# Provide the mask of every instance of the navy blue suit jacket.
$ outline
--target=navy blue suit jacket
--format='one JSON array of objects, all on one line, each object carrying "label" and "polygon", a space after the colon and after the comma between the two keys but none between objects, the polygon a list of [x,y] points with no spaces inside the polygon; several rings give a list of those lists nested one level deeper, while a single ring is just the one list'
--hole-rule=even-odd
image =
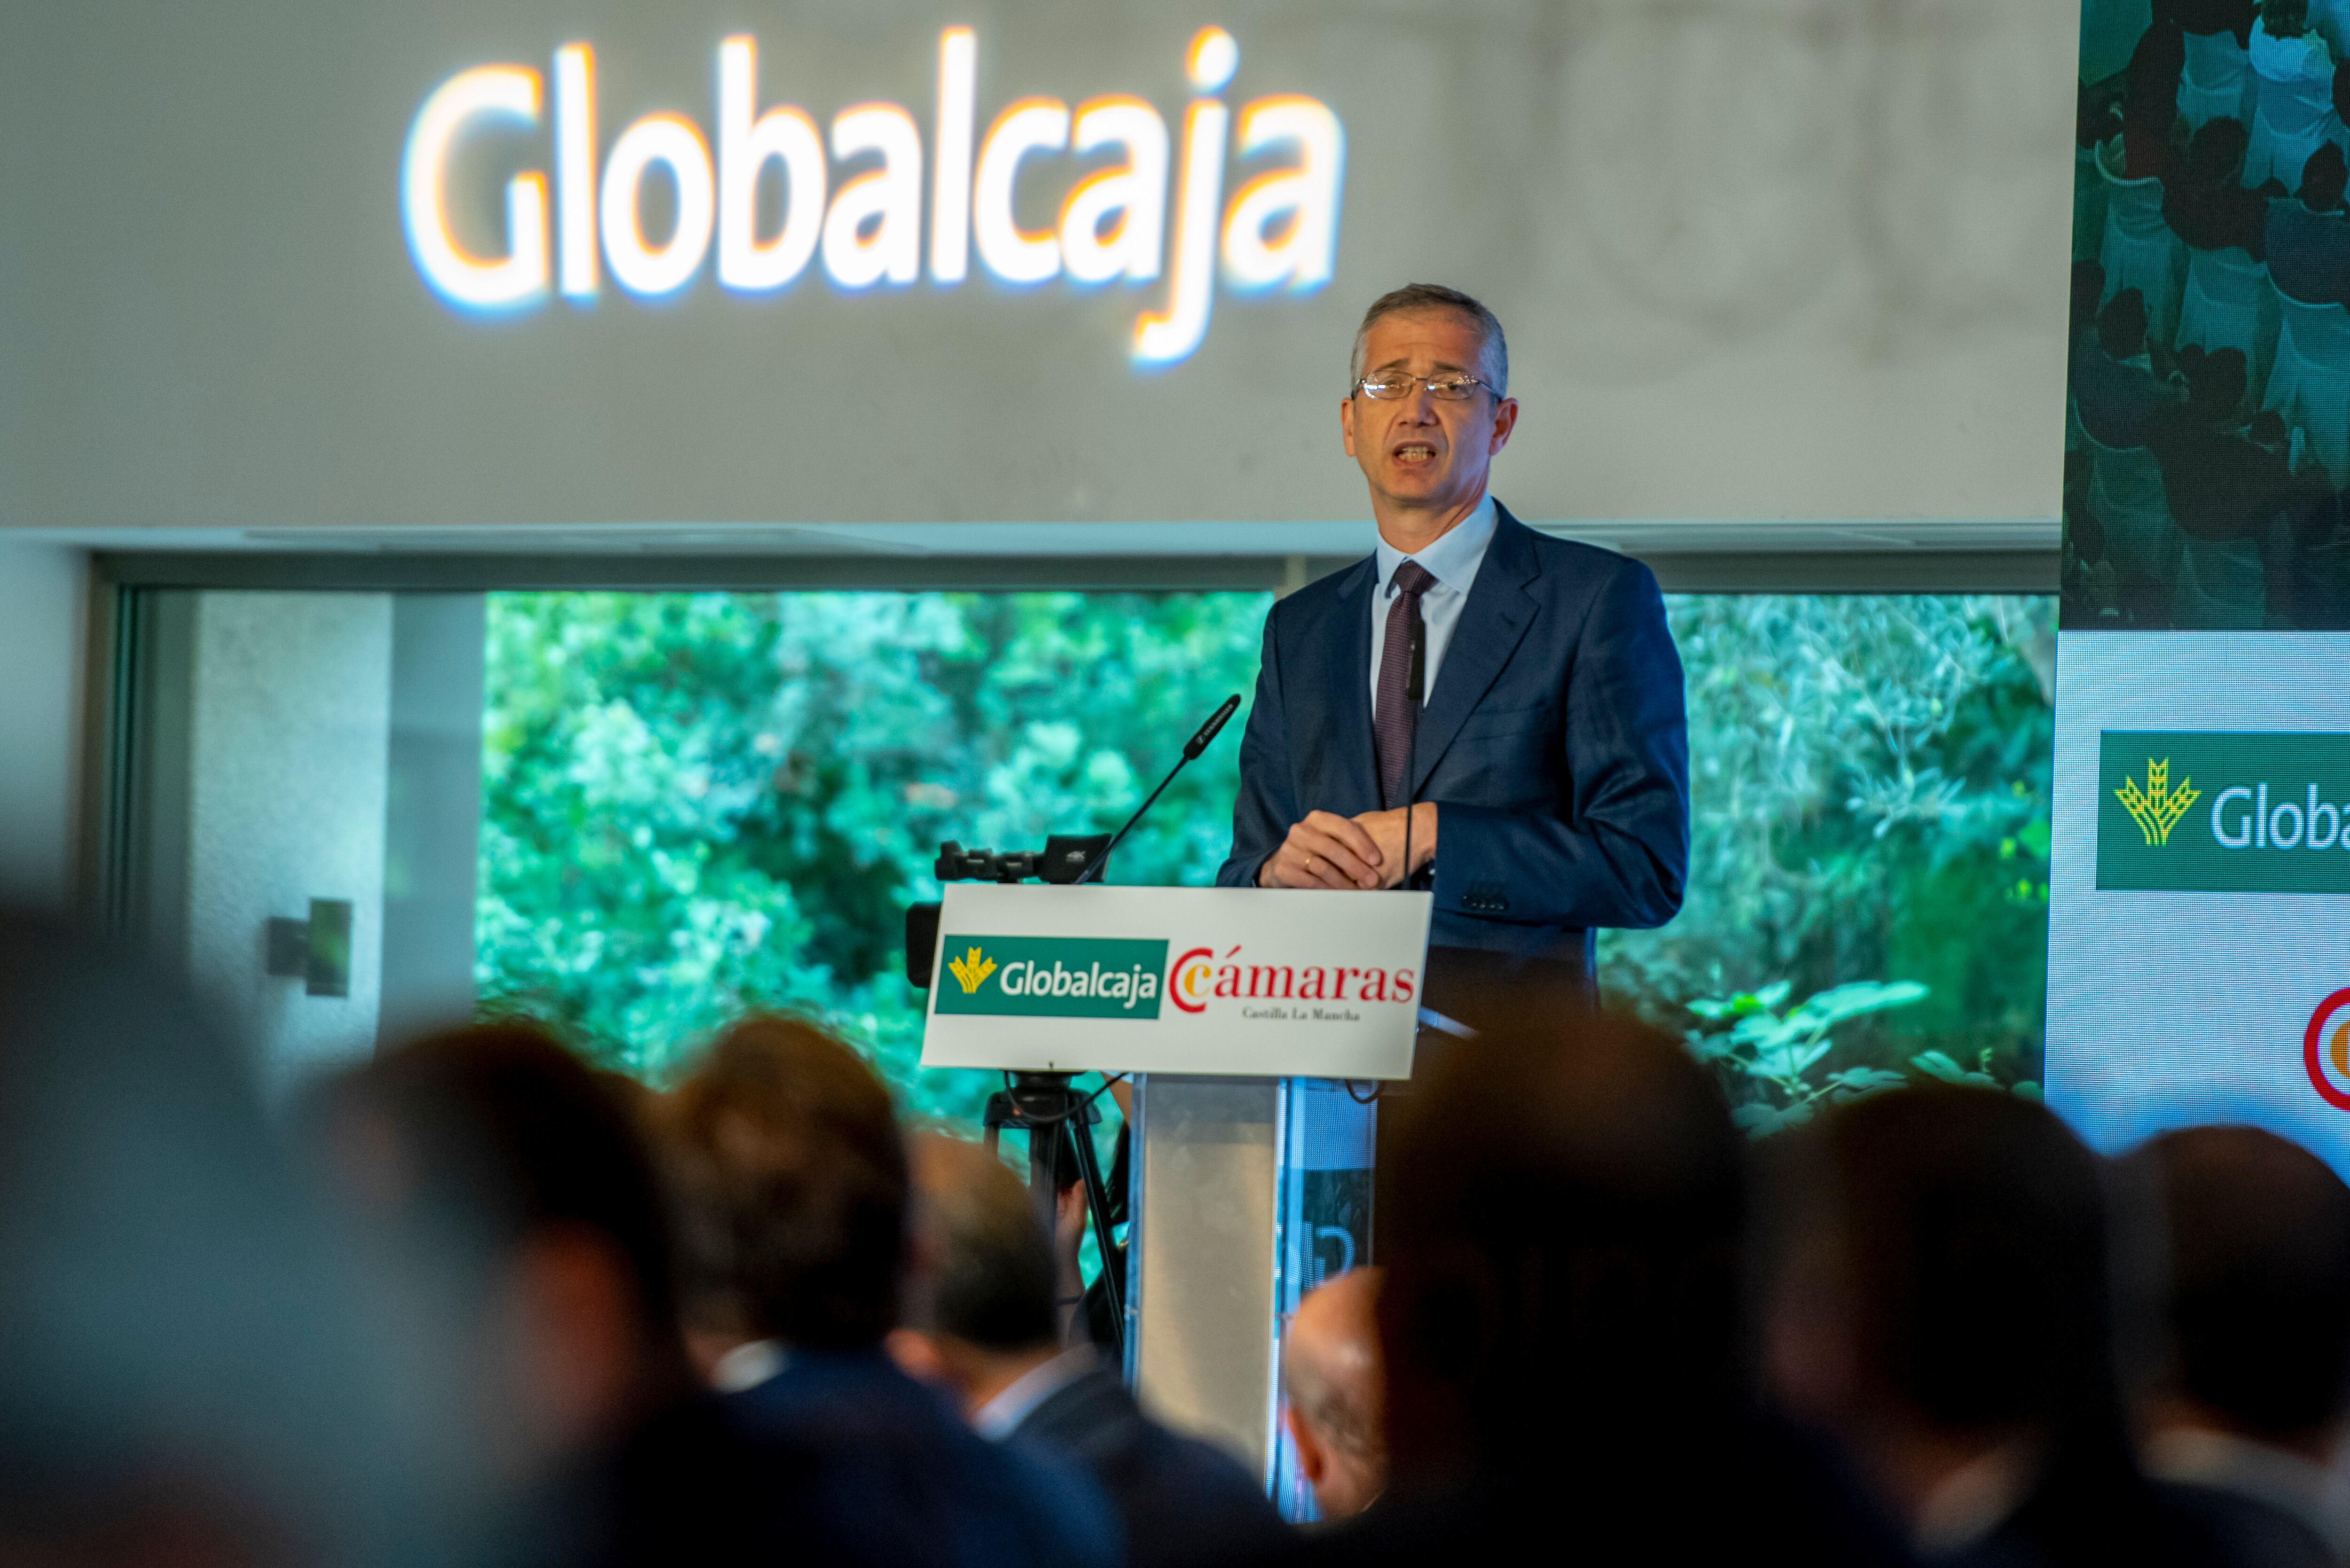
[{"label": "navy blue suit jacket", "polygon": [[1052,1393],[1024,1418],[1012,1433],[1014,1445],[1036,1444],[1081,1462],[1099,1480],[1125,1521],[1128,1568],[1173,1568],[1232,1563],[1280,1551],[1293,1540],[1261,1483],[1232,1459],[1200,1439],[1178,1434],[1145,1415],[1117,1373],[1099,1367]]},{"label": "navy blue suit jacket", "polygon": [[1118,1568],[1124,1556],[1121,1527],[1110,1500],[1083,1469],[1043,1451],[989,1442],[972,1430],[938,1394],[902,1374],[879,1352],[816,1352],[795,1349],[776,1376],[724,1400],[739,1432],[775,1459],[779,1483],[789,1486],[806,1528],[804,1562],[837,1568]]},{"label": "navy blue suit jacket", "polygon": [[[1604,549],[1540,535],[1499,507],[1496,527],[1419,720],[1409,777],[1416,798],[1439,805],[1431,944],[1591,964],[1594,928],[1652,928],[1669,919],[1681,905],[1689,855],[1688,758],[1682,671],[1653,575],[1641,564]],[[1232,854],[1218,874],[1219,886],[1249,887],[1294,823],[1316,808],[1349,817],[1382,807],[1373,740],[1369,662],[1371,601],[1378,587],[1376,556],[1284,597],[1268,615],[1260,677],[1243,742]]]}]

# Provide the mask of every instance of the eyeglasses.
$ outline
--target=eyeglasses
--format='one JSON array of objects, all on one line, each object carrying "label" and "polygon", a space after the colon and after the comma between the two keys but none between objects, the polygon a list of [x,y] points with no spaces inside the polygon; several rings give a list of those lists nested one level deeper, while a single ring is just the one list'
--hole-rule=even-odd
[{"label": "eyeglasses", "polygon": [[1425,386],[1431,397],[1440,401],[1456,402],[1470,400],[1479,389],[1491,389],[1482,379],[1463,373],[1446,373],[1434,377],[1417,377],[1399,371],[1379,371],[1356,383],[1361,394],[1375,400],[1399,400],[1411,396],[1416,386]]}]

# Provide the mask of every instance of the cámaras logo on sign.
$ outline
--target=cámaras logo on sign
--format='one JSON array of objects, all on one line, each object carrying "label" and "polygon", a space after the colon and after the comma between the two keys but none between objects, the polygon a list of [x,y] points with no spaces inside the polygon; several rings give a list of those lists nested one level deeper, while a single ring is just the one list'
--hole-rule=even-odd
[{"label": "c\u00e1maras logo on sign", "polygon": [[[466,139],[502,128],[536,130],[542,122],[542,75],[525,64],[480,65],[434,88],[412,120],[401,162],[400,210],[418,272],[446,302],[472,311],[509,311],[544,304],[551,290],[581,306],[597,299],[606,272],[628,294],[656,300],[688,288],[714,251],[717,284],[738,297],[775,295],[817,264],[836,288],[851,293],[913,286],[923,273],[926,200],[929,278],[941,289],[963,284],[972,257],[1000,283],[1027,288],[1060,278],[1079,288],[1165,283],[1164,304],[1135,319],[1131,356],[1142,367],[1171,366],[1198,348],[1210,325],[1219,271],[1229,290],[1315,292],[1334,275],[1345,145],[1342,125],[1326,103],[1292,93],[1253,99],[1234,114],[1221,95],[1239,67],[1239,45],[1222,27],[1201,28],[1185,57],[1191,98],[1175,138],[1159,109],[1138,96],[1108,93],[1074,105],[1044,96],[1015,99],[978,133],[976,33],[951,26],[939,38],[936,99],[928,147],[913,113],[893,102],[861,102],[837,111],[827,137],[802,108],[759,103],[757,41],[744,34],[717,47],[714,142],[691,117],[666,110],[641,115],[599,151],[595,51],[584,42],[555,50],[548,163],[514,174],[504,185],[503,253],[477,254],[460,240],[450,218],[454,157]],[[1055,223],[1031,232],[1018,223],[1019,192],[1054,183],[1065,185]],[[666,234],[647,232],[643,195],[656,175],[672,196]],[[763,231],[759,191],[772,170],[783,175],[781,218]],[[1226,200],[1227,166],[1235,157],[1257,167]],[[1071,161],[1108,153],[1118,161],[1080,173]],[[835,187],[834,161],[861,166]]]},{"label": "c\u00e1maras logo on sign", "polygon": [[1213,1000],[1227,1000],[1249,1003],[1413,1003],[1418,976],[1411,969],[1242,961],[1242,948],[1236,945],[1219,957],[1211,948],[1193,948],[1177,958],[1168,987],[1177,1008],[1191,1013],[1203,1012]]},{"label": "c\u00e1maras logo on sign", "polygon": [[2303,1062],[2310,1081],[2320,1096],[2337,1108],[2350,1110],[2350,989],[2342,989],[2325,997],[2313,1013],[2303,1033]]}]

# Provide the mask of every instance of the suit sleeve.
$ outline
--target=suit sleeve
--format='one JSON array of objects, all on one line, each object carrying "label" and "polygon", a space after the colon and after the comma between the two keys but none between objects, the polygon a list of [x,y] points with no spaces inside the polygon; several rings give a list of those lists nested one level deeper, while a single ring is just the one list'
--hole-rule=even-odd
[{"label": "suit sleeve", "polygon": [[1628,560],[1602,589],[1577,639],[1567,683],[1564,735],[1566,792],[1553,811],[1515,811],[1440,802],[1435,908],[1511,922],[1575,928],[1651,928],[1668,921],[1682,904],[1690,850],[1688,746],[1682,670],[1653,574]]},{"label": "suit sleeve", "polygon": [[1240,788],[1235,801],[1232,849],[1215,877],[1219,887],[1254,887],[1260,866],[1278,849],[1299,814],[1295,810],[1287,732],[1279,670],[1276,605],[1267,617],[1259,679],[1240,748]]}]

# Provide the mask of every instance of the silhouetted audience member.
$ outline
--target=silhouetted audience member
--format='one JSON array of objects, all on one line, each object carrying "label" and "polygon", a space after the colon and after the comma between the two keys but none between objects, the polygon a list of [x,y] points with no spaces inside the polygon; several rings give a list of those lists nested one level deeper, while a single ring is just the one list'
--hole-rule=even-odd
[{"label": "silhouetted audience member", "polygon": [[2170,0],[2168,10],[2183,33],[2190,35],[2211,35],[2224,32],[2232,34],[2239,47],[2247,47],[2255,12],[2252,0]]},{"label": "silhouetted audience member", "polygon": [[463,1449],[396,1359],[352,1253],[311,1201],[261,1106],[244,1058],[203,1023],[191,1000],[101,944],[36,920],[0,914],[0,1562],[35,1568],[191,1568],[431,1563],[451,1560],[429,1535],[416,1488],[431,1444]]},{"label": "silhouetted audience member", "polygon": [[2321,1568],[2341,1558],[2345,1525],[2344,1483],[2335,1471],[2350,1407],[2350,1189],[2318,1158],[2276,1136],[2247,1127],[2211,1127],[2172,1132],[2154,1140],[2137,1158],[2158,1191],[2167,1243],[2169,1362],[2145,1411],[2147,1468],[2207,1504],[2222,1532],[2244,1543],[2241,1559]]},{"label": "silhouetted audience member", "polygon": [[1030,1192],[993,1155],[975,1144],[928,1135],[910,1143],[916,1189],[917,1274],[909,1294],[909,1324],[891,1337],[901,1364],[952,1390],[982,1436],[1016,1445],[1035,1445],[1081,1465],[1100,1480],[1124,1521],[1128,1562],[1134,1568],[1225,1561],[1280,1547],[1288,1534],[1260,1483],[1233,1459],[1203,1441],[1176,1433],[1144,1415],[1121,1378],[1087,1341],[1065,1348],[1054,1299],[1055,1271]]},{"label": "silhouetted audience member", "polygon": [[2239,418],[2247,386],[2244,356],[2233,348],[2203,353],[2190,349],[2182,352],[2178,364],[2189,387],[2186,401],[2158,410],[2147,421],[2147,441],[2159,465],[2173,518],[2184,532],[2204,540],[2263,539],[2276,519],[2296,517],[2328,493],[2324,483],[2296,478],[2290,466],[2285,430],[2273,416],[2261,421],[2262,441]]},{"label": "silhouetted audience member", "polygon": [[2146,345],[2147,315],[2141,292],[2134,287],[2120,290],[2098,313],[2095,334],[2084,340],[2074,356],[2070,385],[2082,429],[2094,440],[2106,447],[2125,449],[2145,446],[2156,414],[2177,400],[2168,385],[2152,369]]},{"label": "silhouetted audience member", "polygon": [[2257,99],[2243,180],[2262,195],[2282,195],[2304,166],[2308,157],[2341,126],[2332,112],[2335,65],[2324,36],[2310,26],[2309,0],[2258,0],[2259,16],[2248,41],[2248,60],[2257,79]]},{"label": "silhouetted audience member", "polygon": [[2222,1561],[2194,1519],[2140,1476],[2129,1447],[2118,1385],[2106,1204],[2097,1161],[2043,1106],[1999,1091],[1936,1087],[1897,1090],[1835,1108],[1786,1150],[1795,1168],[1767,1340],[1773,1383],[1790,1410],[1835,1434],[1908,1527],[1921,1556],[1971,1564],[2185,1566]]},{"label": "silhouetted audience member", "polygon": [[1810,1450],[1761,1426],[1747,1382],[1740,1265],[1746,1240],[1745,1149],[1713,1079],[1676,1044],[1628,1022],[1591,1014],[1492,1032],[1451,1052],[1381,1119],[1378,1235],[1387,1272],[1378,1299],[1391,1470],[1388,1491],[1364,1514],[1319,1534],[1300,1551],[1311,1562],[1407,1563],[1517,1561],[1535,1541],[1579,1562],[1707,1565],[1742,1560],[1839,1563],[1898,1560],[1898,1549],[1811,1463]]},{"label": "silhouetted audience member", "polygon": [[891,1568],[983,1564],[990,1568],[1089,1568],[1118,1560],[1118,1520],[1097,1486],[1075,1467],[1052,1463],[1035,1451],[983,1441],[938,1392],[904,1374],[884,1352],[908,1266],[908,1165],[886,1087],[861,1058],[813,1023],[758,1016],[730,1028],[675,1096],[671,1114],[682,1162],[700,1170],[685,1191],[718,1207],[703,1230],[722,1238],[744,1339],[717,1360],[715,1381],[753,1436],[821,1456],[812,1484],[832,1536],[827,1561]]},{"label": "silhouetted audience member", "polygon": [[2125,178],[2132,180],[2167,175],[2171,160],[2171,133],[2178,116],[2178,88],[2185,64],[2185,47],[2181,29],[2168,16],[2158,16],[2138,39],[2126,68],[2121,109]]},{"label": "silhouetted audience member", "polygon": [[2191,251],[2220,251],[2241,247],[2255,261],[2264,258],[2269,203],[2262,196],[2239,184],[2249,140],[2245,125],[2235,118],[2222,117],[2206,122],[2195,131],[2177,170],[2166,180],[2162,212],[2166,223]]},{"label": "silhouetted audience member", "polygon": [[2343,211],[2346,165],[2341,149],[2330,141],[2313,153],[2305,164],[2297,198],[2279,198],[2270,203],[2266,221],[2267,255],[2272,279],[2281,293],[2294,300],[2314,305],[2350,303],[2350,214]]},{"label": "silhouetted audience member", "polygon": [[2094,334],[2104,294],[2105,274],[2103,266],[2095,260],[2080,260],[2072,264],[2068,311],[2068,342],[2076,352],[2083,341]]},{"label": "silhouetted audience member", "polygon": [[1320,1516],[1326,1521],[1351,1518],[1367,1509],[1387,1487],[1388,1467],[1384,1432],[1384,1378],[1378,1341],[1377,1302],[1383,1270],[1362,1266],[1327,1282],[1304,1297],[1284,1336],[1281,1368],[1286,1422],[1297,1452],[1300,1470],[1313,1490]]},{"label": "silhouetted audience member", "polygon": [[320,1106],[322,1144],[346,1190],[392,1257],[430,1281],[447,1314],[441,1325],[473,1399],[464,1429],[480,1434],[484,1449],[486,1559],[525,1564],[622,1564],[733,1560],[808,1540],[816,1517],[781,1479],[790,1469],[753,1452],[687,1367],[674,1304],[671,1226],[653,1162],[620,1091],[533,1023],[480,1024],[430,1037],[388,1053],[337,1086]]}]

